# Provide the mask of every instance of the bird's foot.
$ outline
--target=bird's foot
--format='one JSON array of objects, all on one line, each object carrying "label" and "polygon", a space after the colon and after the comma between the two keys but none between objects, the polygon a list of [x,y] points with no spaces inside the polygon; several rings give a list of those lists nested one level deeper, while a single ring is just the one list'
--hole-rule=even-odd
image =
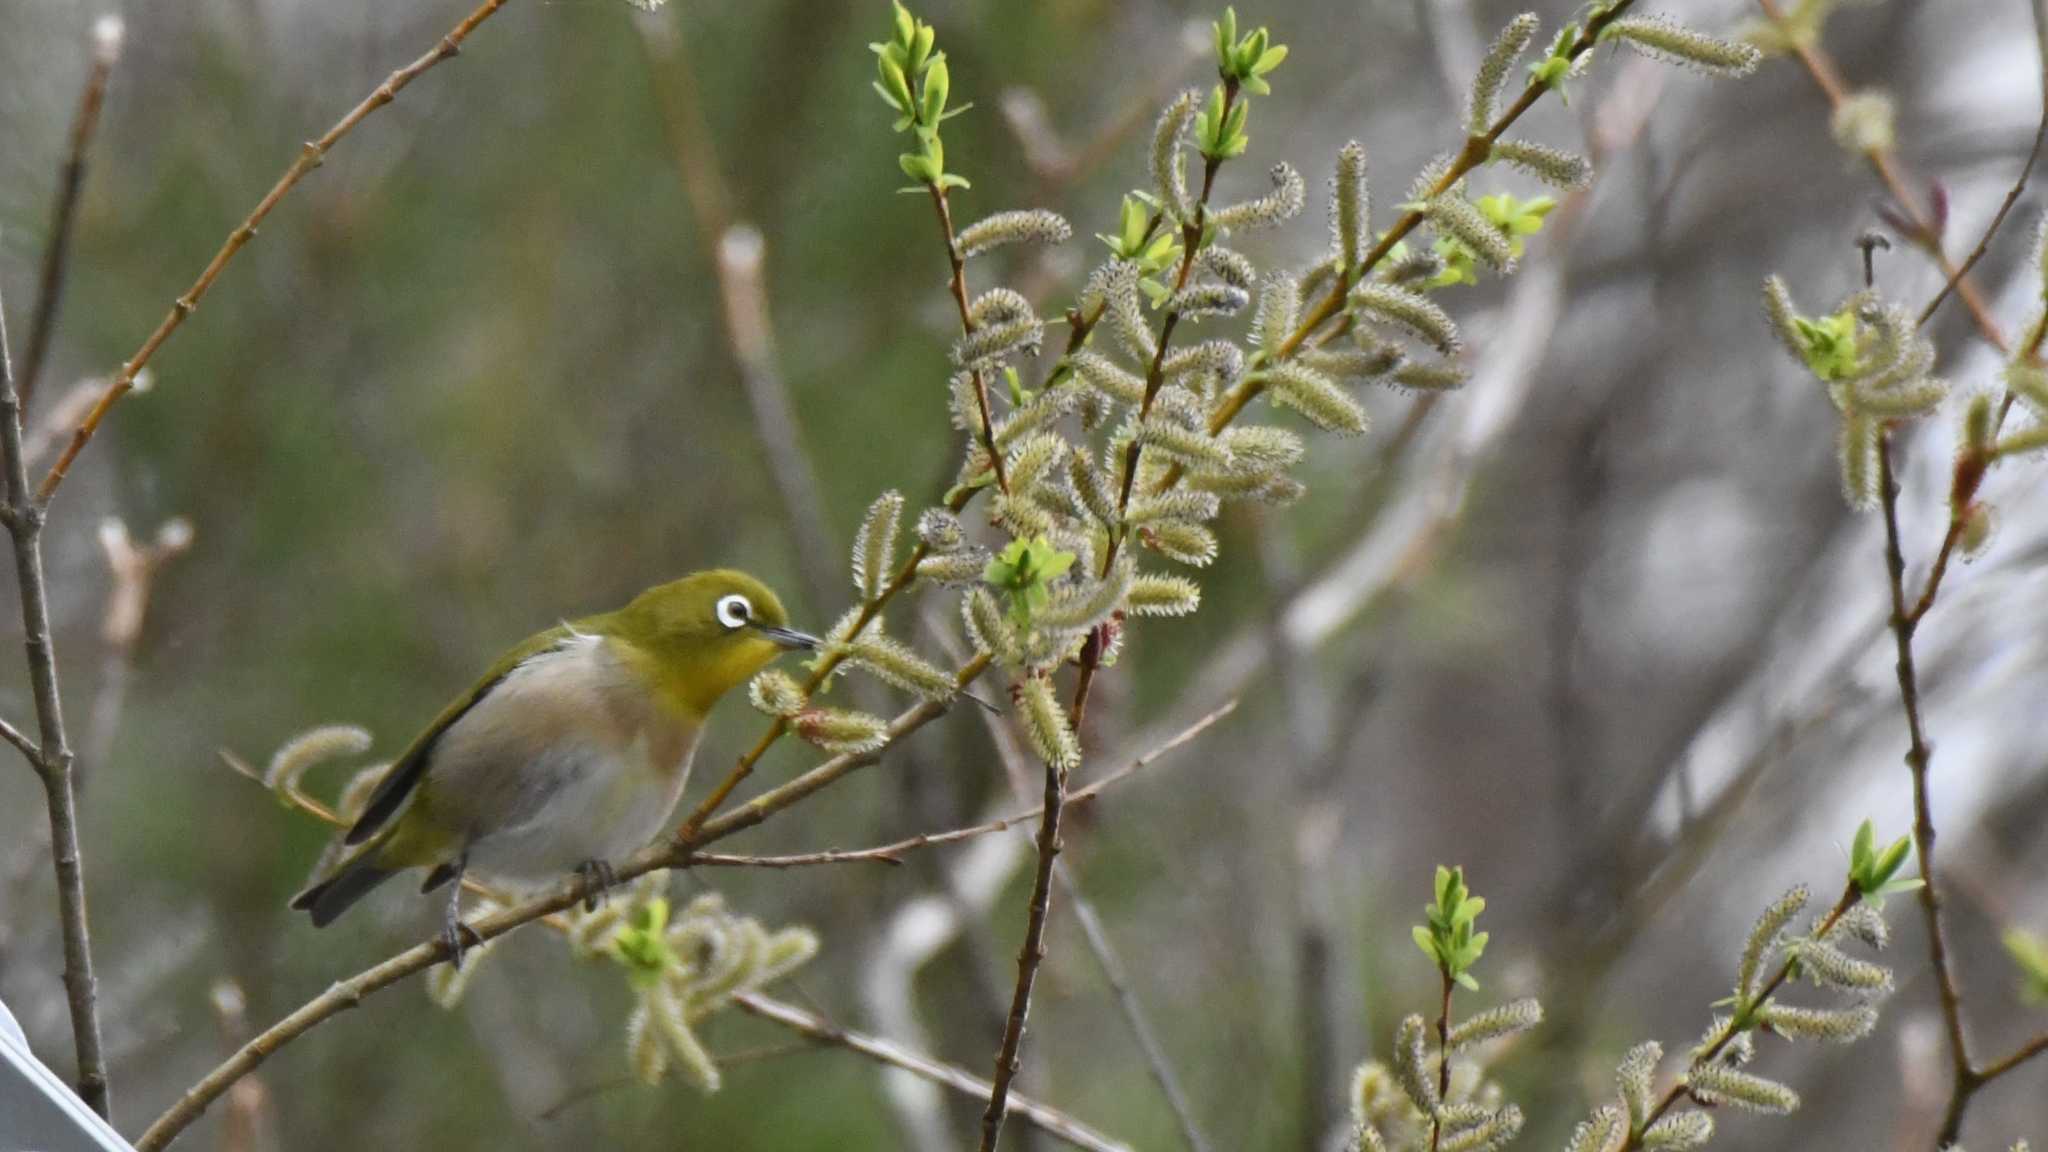
[{"label": "bird's foot", "polygon": [[457,919],[451,918],[444,925],[440,934],[440,942],[449,954],[451,964],[458,972],[462,966],[467,951],[472,948],[481,947],[485,941],[475,929]]},{"label": "bird's foot", "polygon": [[614,867],[606,860],[594,858],[579,863],[574,871],[583,882],[585,894],[583,904],[587,912],[594,911],[605,903],[611,890],[617,886],[618,881]]}]

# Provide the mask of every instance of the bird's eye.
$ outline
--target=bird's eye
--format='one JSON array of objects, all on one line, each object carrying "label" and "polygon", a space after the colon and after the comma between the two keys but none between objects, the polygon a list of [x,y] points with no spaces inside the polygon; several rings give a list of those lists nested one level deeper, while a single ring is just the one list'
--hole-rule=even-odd
[{"label": "bird's eye", "polygon": [[716,604],[715,612],[718,622],[729,630],[736,630],[748,624],[752,616],[752,606],[745,596],[738,594],[729,594],[719,599]]}]

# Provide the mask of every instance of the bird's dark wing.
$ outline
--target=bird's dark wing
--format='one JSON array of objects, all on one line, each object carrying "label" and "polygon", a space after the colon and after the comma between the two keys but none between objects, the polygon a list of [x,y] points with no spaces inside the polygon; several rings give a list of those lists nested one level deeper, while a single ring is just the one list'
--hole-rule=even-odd
[{"label": "bird's dark wing", "polygon": [[569,625],[562,625],[537,635],[503,655],[469,691],[447,706],[390,767],[374,789],[359,816],[344,836],[344,844],[357,845],[375,835],[401,808],[425,776],[435,746],[442,734],[495,688],[521,663],[540,653],[556,647],[573,634]]}]

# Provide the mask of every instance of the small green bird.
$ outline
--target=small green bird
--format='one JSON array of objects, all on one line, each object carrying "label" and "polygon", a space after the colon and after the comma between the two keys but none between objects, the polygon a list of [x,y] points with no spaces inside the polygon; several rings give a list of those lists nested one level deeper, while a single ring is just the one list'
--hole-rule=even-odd
[{"label": "small green bird", "polygon": [[324,877],[291,900],[320,928],[400,870],[428,868],[423,893],[454,882],[444,934],[460,962],[459,882],[468,868],[516,882],[537,883],[576,870],[607,886],[611,861],[646,844],[665,825],[680,797],[705,719],[718,700],[786,650],[818,647],[815,637],[790,629],[780,599],[757,579],[736,571],[714,569],[651,588],[617,611],[569,622],[536,635],[505,654],[471,689],[448,706],[387,770],[342,842],[353,849]]}]

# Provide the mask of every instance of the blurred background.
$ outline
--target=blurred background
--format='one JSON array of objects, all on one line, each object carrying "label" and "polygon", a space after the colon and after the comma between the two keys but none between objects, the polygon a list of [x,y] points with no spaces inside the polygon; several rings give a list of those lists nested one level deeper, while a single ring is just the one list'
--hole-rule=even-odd
[{"label": "blurred background", "polygon": [[[1794,881],[1832,888],[1859,819],[1904,832],[1910,800],[1884,617],[1879,526],[1838,496],[1832,411],[1767,338],[1756,289],[1774,269],[1816,310],[1853,288],[1878,186],[1834,141],[1819,90],[1784,59],[1735,84],[1602,55],[1591,80],[1529,118],[1538,138],[1611,151],[1590,202],[1538,238],[1523,276],[1449,294],[1473,341],[1474,384],[1404,433],[1410,401],[1380,394],[1368,438],[1316,441],[1295,508],[1230,511],[1199,616],[1143,626],[1090,710],[1092,777],[1238,694],[1237,714],[1074,820],[1067,858],[1216,1148],[1319,1148],[1352,1067],[1433,996],[1436,977],[1408,939],[1436,862],[1460,862],[1490,907],[1485,996],[1541,995],[1553,1020],[1498,1069],[1544,1148],[1607,1092],[1618,1052],[1648,1036],[1679,1050],[1704,1027],[1756,910]],[[608,0],[514,3],[350,138],[280,207],[92,446],[61,496],[46,543],[67,701],[82,759],[87,870],[120,1129],[137,1131],[245,1035],[430,929],[436,909],[396,891],[322,934],[284,910],[328,834],[221,765],[222,749],[254,761],[315,723],[362,723],[390,756],[507,643],[689,569],[730,563],[768,576],[801,621],[824,627],[854,598],[841,559],[861,510],[885,486],[932,501],[958,460],[943,401],[953,317],[929,205],[905,196],[865,44],[887,30],[882,4],[674,2],[650,15]],[[417,981],[373,998],[280,1054],[228,1124],[219,1105],[186,1142],[235,1148],[942,1148],[965,1141],[979,1102],[909,1090],[865,1062],[732,1013],[705,1028],[728,1073],[720,1094],[624,1082],[625,982],[533,930],[496,950],[455,1012],[434,1010]],[[130,353],[300,147],[461,16],[461,3],[132,0],[31,433]],[[1954,574],[1920,638],[1955,943],[1978,1049],[1996,1055],[2048,1023],[2021,1003],[1998,933],[2047,923],[2048,515],[2039,467],[2018,466],[1988,488],[2005,521],[1989,557]],[[961,216],[1040,203],[1107,232],[1162,101],[1204,77],[1208,8],[1159,0],[926,0],[967,114],[947,130]],[[765,922],[815,926],[825,947],[783,994],[985,1075],[1009,992],[1031,870],[1024,832],[919,854],[908,867],[692,874]],[[1382,223],[1417,167],[1455,142],[1465,77],[1513,5],[1463,0],[1268,0],[1238,7],[1293,49],[1220,196],[1254,195],[1280,158],[1310,175],[1310,211],[1247,246],[1262,265],[1304,262],[1323,246],[1323,179],[1344,139],[1369,143]],[[2040,108],[2035,29],[2022,0],[1896,2],[1841,11],[1827,33],[1850,87],[1887,89],[1916,195],[1940,182],[1953,253],[1971,245],[2019,168]],[[1902,987],[1873,1040],[1845,1050],[1767,1045],[1766,1068],[1806,1094],[1792,1119],[1726,1118],[1719,1146],[1922,1147],[1947,1088],[1917,906],[1891,906]],[[0,10],[0,285],[21,339],[97,5],[10,0]],[[1019,1088],[1143,1149],[1180,1147],[1178,1132],[1062,895]],[[733,843],[740,852],[860,845],[1016,809],[1000,740],[963,708],[858,777]],[[0,779],[0,993],[53,1067],[71,1062],[39,787],[11,764]],[[1908,446],[1905,546],[1921,566],[1940,537],[1953,418],[1945,413]],[[115,519],[140,549],[182,519],[190,546],[154,567],[140,633],[108,634],[118,580],[101,537]],[[1986,1147],[2048,1133],[2048,1064],[1987,1090],[1965,1136]],[[2008,331],[2033,308],[2030,193],[1977,275]],[[1056,315],[1098,252],[1082,241],[988,265]],[[1997,360],[1953,303],[1932,324],[1947,377],[1989,388]],[[739,701],[723,707],[699,760],[699,789],[761,728]],[[1941,283],[1920,256],[1879,255],[1882,287],[1915,308]],[[1757,10],[1711,1],[1667,6],[1696,26],[1727,32]],[[15,639],[0,662],[0,714],[31,713]],[[785,440],[807,461],[813,493],[770,464]],[[785,744],[761,775],[783,780],[815,757]]]}]

